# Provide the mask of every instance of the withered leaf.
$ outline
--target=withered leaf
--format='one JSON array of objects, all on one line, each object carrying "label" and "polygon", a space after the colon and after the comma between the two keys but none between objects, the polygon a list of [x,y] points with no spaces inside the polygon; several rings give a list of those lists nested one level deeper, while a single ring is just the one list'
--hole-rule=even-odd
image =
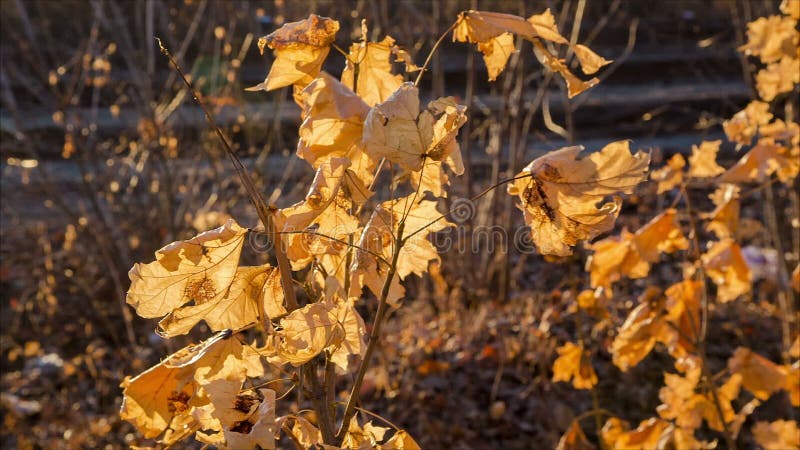
[{"label": "withered leaf", "polygon": [[627,141],[620,141],[609,144],[601,150],[580,160],[576,159],[582,147],[568,147],[548,153],[529,164],[508,187],[508,194],[519,196],[526,223],[530,228],[534,243],[541,254],[564,256],[572,254],[571,247],[583,240],[588,240],[612,228],[622,202],[617,196],[610,202],[597,206],[605,197],[617,193],[631,193],[633,189],[645,176],[649,162],[649,155],[640,151],[632,155]]}]

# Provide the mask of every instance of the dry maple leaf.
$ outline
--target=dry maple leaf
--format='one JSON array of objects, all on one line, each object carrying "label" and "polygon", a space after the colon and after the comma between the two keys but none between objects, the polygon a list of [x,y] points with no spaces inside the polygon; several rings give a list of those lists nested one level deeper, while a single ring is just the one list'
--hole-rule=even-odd
[{"label": "dry maple leaf", "polygon": [[557,348],[559,356],[553,363],[553,376],[552,380],[555,382],[560,381],[568,382],[571,380],[575,389],[590,389],[597,384],[598,380],[587,351],[585,351],[582,345],[576,345],[570,342],[568,342]]},{"label": "dry maple leaf", "polygon": [[674,429],[669,422],[656,418],[652,418],[642,421],[636,429],[630,430],[627,423],[617,418],[609,418],[603,426],[601,433],[602,438],[607,447],[615,449],[650,449],[661,448],[660,446],[665,440],[666,442]]},{"label": "dry maple leaf", "polygon": [[174,242],[155,252],[156,260],[148,264],[136,263],[129,272],[131,283],[126,302],[135,308],[138,315],[145,318],[162,317],[190,301],[196,305],[219,301],[227,292],[235,276],[244,239],[247,229],[242,228],[230,218],[222,227],[202,233],[186,241]]},{"label": "dry maple leaf", "polygon": [[318,74],[339,29],[339,22],[332,19],[311,14],[308,18],[303,20],[284,24],[279,30],[259,39],[258,45],[261,53],[266,46],[274,51],[275,59],[265,81],[247,90],[264,90],[269,91],[291,85],[295,85],[301,88],[310,83]]},{"label": "dry maple leaf", "polygon": [[683,357],[694,350],[693,344],[682,336],[696,336],[697,325],[696,319],[699,313],[699,301],[701,285],[698,281],[685,280],[669,287],[665,293],[666,297],[659,295],[658,290],[649,289],[639,299],[640,304],[630,313],[623,324],[618,330],[618,335],[611,344],[612,361],[623,372],[636,365],[652,350],[657,342],[663,343],[675,358]]},{"label": "dry maple leaf", "polygon": [[768,64],[779,60],[787,56],[791,58],[795,56],[800,38],[796,30],[797,20],[790,17],[775,15],[767,17],[761,17],[747,24],[747,32],[748,42],[738,49],[747,55],[758,56],[764,64]]},{"label": "dry maple leaf", "polygon": [[717,154],[722,142],[720,139],[715,141],[703,141],[699,146],[693,145],[692,150],[692,154],[689,158],[689,169],[687,175],[693,178],[701,178],[714,177],[726,171],[716,163]]},{"label": "dry maple leaf", "polygon": [[591,75],[597,72],[601,68],[613,62],[614,61],[607,60],[594,52],[589,48],[583,45],[578,44],[573,47],[575,54],[578,58],[583,71],[586,75]]},{"label": "dry maple leaf", "polygon": [[[570,98],[597,84],[597,78],[584,82],[570,72],[565,63],[560,60],[543,45],[540,38],[554,43],[568,45],[568,41],[559,33],[552,13],[548,9],[541,14],[525,18],[509,14],[471,10],[460,13],[453,34],[453,41],[476,43],[483,54],[489,73],[489,79],[494,80],[503,71],[514,42],[504,35],[515,34],[532,42],[535,48],[537,58],[551,70],[560,74],[566,81]],[[611,62],[604,59],[583,45],[572,47],[585,73],[590,74],[594,73],[601,67]]]},{"label": "dry maple leaf", "polygon": [[632,155],[627,141],[618,141],[608,145],[600,151],[579,159],[575,159],[583,147],[566,147],[549,153],[533,161],[520,173],[516,175],[513,183],[508,185],[508,194],[519,196],[526,224],[530,227],[533,241],[541,254],[548,255],[566,256],[572,253],[571,247],[583,240],[588,240],[612,228],[621,206],[621,200],[616,197],[610,202],[597,206],[606,196],[617,193],[631,193],[636,185],[645,177],[649,162],[649,155],[640,151]]},{"label": "dry maple leaf", "polygon": [[[388,300],[393,304],[405,293],[398,281],[412,274],[421,276],[428,271],[429,263],[441,261],[437,251],[427,237],[431,233],[439,231],[454,224],[442,219],[432,222],[442,214],[436,210],[436,202],[422,199],[413,193],[405,197],[384,202],[377,206],[361,234],[351,271],[356,276],[349,296],[359,296],[363,286],[367,286],[376,295],[380,295],[383,285],[388,274],[388,268],[383,262],[391,260],[397,243],[396,239],[399,231],[399,224],[404,221],[404,236],[411,236],[404,244],[399,253],[396,266],[397,277],[392,281]],[[377,259],[375,255],[381,255],[383,261]]]},{"label": "dry maple leaf", "polygon": [[799,155],[791,154],[790,150],[768,138],[761,138],[754,147],[720,177],[719,181],[729,183],[763,183],[771,174],[776,174],[781,181],[788,184],[797,176],[800,166]]},{"label": "dry maple leaf", "polygon": [[345,331],[339,320],[332,304],[321,302],[307,304],[302,308],[293,311],[280,320],[280,328],[276,333],[274,339],[275,356],[267,357],[272,364],[280,364],[289,363],[297,367],[311,360],[326,349],[338,347],[345,337]]},{"label": "dry maple leaf", "polygon": [[800,430],[796,422],[792,420],[779,420],[771,422],[759,421],[751,429],[754,438],[757,444],[761,446],[764,450],[779,450],[800,449]]},{"label": "dry maple leaf", "polygon": [[755,397],[762,400],[767,400],[773,393],[782,389],[786,383],[787,372],[785,368],[744,347],[738,347],[728,361],[728,369],[731,373],[741,375],[744,388],[751,392]]},{"label": "dry maple leaf", "polygon": [[668,191],[680,185],[683,181],[683,169],[687,163],[680,153],[674,155],[667,161],[667,165],[657,170],[651,171],[651,179],[658,182],[657,193],[660,194]]},{"label": "dry maple leaf", "polygon": [[[169,338],[187,333],[201,320],[205,321],[213,332],[228,329],[236,330],[251,324],[258,323],[263,315],[270,318],[280,316],[286,313],[283,304],[283,294],[279,272],[277,268],[267,265],[252,267],[239,267],[229,288],[225,295],[208,302],[185,306],[176,309],[160,320],[158,334]],[[264,312],[260,311],[261,305],[264,305]]]},{"label": "dry maple leaf", "polygon": [[218,333],[200,344],[186,347],[169,356],[165,360],[133,378],[127,377],[120,386],[124,388],[120,416],[134,424],[147,439],[159,436],[176,416],[187,416],[191,407],[204,404],[208,401],[196,396],[198,389],[205,384],[216,379],[236,377],[241,384],[248,375],[254,377],[263,375],[263,367],[260,363],[258,355],[246,350],[236,338],[232,338],[229,330]]},{"label": "dry maple leaf", "polygon": [[373,106],[386,100],[399,88],[403,81],[402,75],[392,73],[392,56],[403,61],[406,65],[408,71],[414,71],[415,66],[406,52],[395,45],[395,40],[387,35],[381,42],[369,42],[366,27],[362,25],[362,41],[351,45],[341,80],[344,85],[354,90],[368,106]]},{"label": "dry maple leaf", "polygon": [[367,422],[362,428],[359,424],[356,417],[353,417],[348,427],[348,430],[343,439],[341,447],[344,449],[380,449],[379,442],[383,441],[385,434],[390,428],[373,425],[371,421]]},{"label": "dry maple leaf", "polygon": [[350,162],[347,158],[334,158],[320,165],[304,200],[286,208],[280,209],[275,218],[277,231],[286,233],[287,256],[291,261],[294,270],[299,270],[307,266],[314,258],[327,253],[339,254],[343,249],[342,241],[346,241],[348,236],[356,232],[358,228],[358,219],[350,213],[352,203],[342,188],[346,179],[345,174]]},{"label": "dry maple leaf", "polygon": [[430,102],[424,111],[420,111],[419,91],[411,82],[403,84],[385,101],[374,106],[365,120],[362,143],[370,157],[377,160],[384,157],[410,171],[420,171],[425,159],[444,161],[458,174],[463,173],[463,167],[456,137],[458,130],[466,121],[466,107],[458,104],[451,98],[441,98]]},{"label": "dry maple leaf", "polygon": [[752,275],[742,254],[740,246],[733,239],[724,239],[714,244],[702,257],[702,262],[707,275],[717,286],[717,299],[723,303],[731,301],[751,290]]},{"label": "dry maple leaf", "polygon": [[510,57],[516,50],[512,33],[504,33],[486,41],[477,43],[477,48],[482,54],[488,73],[488,77],[489,81],[494,81],[504,70]]},{"label": "dry maple leaf", "polygon": [[596,447],[590,443],[579,425],[578,421],[573,421],[568,429],[561,437],[556,447],[556,450],[594,450]]},{"label": "dry maple leaf", "polygon": [[781,12],[786,15],[796,20],[800,20],[800,2],[793,0],[782,0],[780,7]]},{"label": "dry maple leaf", "polygon": [[797,58],[783,57],[779,62],[771,63],[765,68],[759,71],[756,75],[756,85],[760,98],[766,101],[772,101],[779,95],[793,90],[795,85],[800,82],[800,71],[798,71],[798,66],[800,62]]},{"label": "dry maple leaf", "polygon": [[632,279],[643,278],[649,273],[650,264],[658,261],[660,253],[672,253],[678,250],[684,250],[688,248],[688,240],[684,237],[677,219],[677,210],[668,208],[645,225],[633,235],[625,230],[618,236],[613,236],[599,241],[589,246],[594,252],[587,261],[586,267],[590,274],[591,287],[604,287],[610,289],[612,284],[625,276]]},{"label": "dry maple leaf", "polygon": [[769,110],[769,104],[757,100],[753,100],[744,109],[738,112],[730,119],[723,122],[723,128],[726,135],[729,140],[741,145],[749,145],[761,126],[768,124],[773,117]]},{"label": "dry maple leaf", "polygon": [[330,162],[330,159],[348,156],[353,147],[360,144],[363,128],[363,124],[370,107],[358,96],[337,80],[323,71],[319,77],[310,83],[300,94],[303,121],[298,129],[299,137],[297,155],[310,163],[316,169],[323,163]]},{"label": "dry maple leaf", "polygon": [[730,184],[723,184],[708,197],[712,200],[716,207],[712,212],[706,214],[702,214],[701,217],[709,220],[705,227],[707,231],[711,231],[716,235],[718,239],[732,238],[736,237],[740,220],[739,219],[740,204],[739,199],[739,189],[736,185]]}]

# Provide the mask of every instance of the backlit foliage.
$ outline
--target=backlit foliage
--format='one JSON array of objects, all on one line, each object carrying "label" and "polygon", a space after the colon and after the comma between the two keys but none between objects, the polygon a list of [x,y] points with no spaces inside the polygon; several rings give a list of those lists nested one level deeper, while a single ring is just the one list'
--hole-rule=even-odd
[{"label": "backlit foliage", "polygon": [[[684,261],[674,270],[685,278],[665,289],[651,285],[640,296],[623,323],[617,326],[608,349],[614,365],[623,372],[631,370],[656,349],[666,350],[674,364],[674,371],[665,370],[655,417],[642,422],[634,429],[614,413],[599,409],[580,417],[596,417],[598,436],[605,448],[734,448],[748,416],[766,401],[782,394],[791,408],[800,406],[800,338],[796,334],[796,318],[789,279],[783,281],[781,315],[785,324],[781,363],[774,362],[755,349],[739,346],[728,359],[725,371],[710,373],[705,339],[714,325],[710,310],[735,301],[749,301],[756,276],[746,258],[741,236],[740,200],[754,184],[768,190],[775,181],[795,188],[800,164],[800,129],[796,123],[775,118],[776,106],[782,95],[798,93],[798,34],[796,29],[800,2],[785,0],[780,7],[783,14],[754,20],[747,26],[747,43],[739,49],[746,55],[756,57],[763,66],[754,76],[759,97],[722,124],[728,141],[743,153],[735,164],[726,168],[716,161],[724,141],[706,141],[692,147],[688,159],[677,153],[650,174],[657,194],[674,193],[675,199],[670,206],[636,231],[623,230],[617,234],[585,246],[591,252],[586,265],[592,290],[584,290],[577,298],[577,313],[602,320],[595,327],[608,327],[608,311],[598,313],[597,308],[616,298],[614,287],[625,279],[647,279],[653,267],[671,253]],[[568,342],[558,349],[559,356],[553,364],[553,381],[567,381],[573,376],[576,389],[593,388],[597,381],[578,374],[594,374],[587,342],[580,336],[580,347]],[[800,448],[800,433],[795,420],[758,421],[752,428],[753,439],[763,449]],[[558,448],[590,448],[577,420],[565,432]],[[692,192],[705,190],[714,207],[709,212],[693,209]],[[719,436],[713,442],[699,439],[711,435]],[[800,280],[800,269],[795,268],[793,277]]]},{"label": "backlit foliage", "polygon": [[[264,82],[250,89],[269,91],[290,86],[301,113],[297,153],[316,173],[303,200],[282,208],[269,208],[252,192],[251,199],[262,216],[263,228],[245,228],[230,218],[223,226],[160,249],[152,262],[136,264],[131,270],[127,301],[141,317],[160,318],[157,333],[166,339],[186,334],[202,321],[215,334],[199,344],[186,346],[147,371],[123,381],[122,417],[135,425],[142,435],[168,447],[190,437],[220,448],[274,448],[281,438],[288,438],[299,448],[416,449],[420,447],[406,431],[380,426],[355,414],[362,382],[388,308],[399,308],[406,294],[402,282],[412,275],[423,276],[442,262],[428,235],[452,226],[438,200],[447,196],[450,176],[465,173],[456,135],[467,120],[466,107],[450,96],[422,102],[417,84],[424,71],[391,36],[372,42],[363,22],[360,40],[343,50],[335,44],[340,25],[335,19],[315,15],[286,25],[258,41],[260,51],[271,50],[275,59]],[[519,197],[536,243],[542,254],[567,255],[575,245],[612,229],[622,203],[617,194],[630,194],[646,174],[650,156],[642,151],[631,154],[627,141],[607,145],[601,152],[578,158],[579,146],[556,150],[532,162],[508,190]],[[559,33],[550,10],[528,18],[473,10],[461,13],[450,30],[454,40],[476,43],[486,59],[490,80],[499,75],[514,50],[514,36],[531,41],[539,61],[565,79],[571,97],[598,83],[596,78],[582,82],[543,42],[572,48],[585,74],[592,75],[609,62],[582,45],[571,44]],[[566,344],[562,353],[562,377],[580,388],[591,388],[598,379],[582,346]],[[264,234],[276,247],[276,264],[240,265],[247,238]],[[340,79],[321,70],[333,47],[346,60]],[[337,378],[355,381],[343,410],[334,403]],[[304,410],[285,398],[294,388],[313,404]],[[362,314],[372,295],[379,305],[369,328]],[[388,187],[378,179],[383,170],[394,175]],[[300,297],[294,284],[304,287]],[[418,73],[415,83],[406,79]]]}]

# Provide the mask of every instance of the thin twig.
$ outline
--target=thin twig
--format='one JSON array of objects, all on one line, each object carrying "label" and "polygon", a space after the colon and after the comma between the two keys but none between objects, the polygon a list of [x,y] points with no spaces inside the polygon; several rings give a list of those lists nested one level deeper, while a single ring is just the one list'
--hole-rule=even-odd
[{"label": "thin twig", "polygon": [[167,48],[163,46],[161,40],[156,37],[160,50],[168,59],[185,84],[192,94],[192,96],[204,112],[207,121],[223,145],[238,175],[248,194],[249,198],[266,230],[268,235],[272,237],[275,242],[274,248],[282,283],[287,309],[293,310],[298,307],[294,290],[291,270],[281,237],[275,233],[275,225],[272,216],[276,208],[268,206],[260,192],[256,187],[247,171],[217,124],[212,114],[201,99],[199,93],[185,75],[180,67]]}]

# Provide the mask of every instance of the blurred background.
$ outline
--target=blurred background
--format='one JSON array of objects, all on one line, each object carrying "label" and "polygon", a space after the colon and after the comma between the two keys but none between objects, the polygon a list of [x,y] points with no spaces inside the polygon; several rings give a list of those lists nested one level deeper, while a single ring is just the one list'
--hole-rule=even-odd
[{"label": "blurred background", "polygon": [[[272,54],[259,55],[256,40],[284,24],[315,13],[340,20],[337,44],[344,49],[360,37],[360,21],[365,18],[375,39],[389,34],[421,64],[434,42],[463,9],[481,9],[529,16],[551,7],[565,37],[577,32],[578,40],[615,63],[600,72],[600,85],[569,101],[562,81],[539,66],[528,43],[522,43],[498,81],[489,84],[481,56],[471,46],[444,41],[421,85],[424,98],[452,95],[469,107],[470,121],[459,134],[468,171],[452,181],[451,199],[471,196],[500,179],[507,178],[543,152],[574,142],[595,150],[614,140],[631,139],[633,148],[652,149],[654,167],[675,152],[689,153],[692,144],[724,137],[720,124],[752,99],[751,66],[735,49],[743,44],[745,22],[777,12],[777,1],[740,0],[647,2],[610,0],[486,1],[262,1],[153,0],[40,1],[1,0],[0,142],[2,189],[0,274],[3,448],[116,448],[140,442],[132,427],[118,418],[122,377],[138,373],[204,332],[183,340],[163,341],[153,333],[155,322],[137,318],[125,303],[129,268],[137,261],[150,261],[158,247],[219,225],[229,214],[248,227],[258,220],[203,114],[159,52],[153,36],[159,36],[203,92],[223,128],[267,197],[281,208],[301,199],[314,171],[295,155],[299,110],[287,89],[269,93],[243,91],[265,79]],[[552,447],[576,415],[591,408],[589,394],[549,382],[556,343],[573,334],[575,323],[558,319],[583,274],[581,255],[560,264],[545,264],[541,257],[513,252],[483,251],[446,255],[432,277],[414,280],[404,307],[392,315],[378,365],[368,376],[366,406],[408,430],[425,448],[529,448],[531,441]],[[657,361],[626,373],[599,373],[601,400],[634,422],[653,414],[661,374]],[[468,226],[521,223],[512,198],[499,189],[480,201]],[[643,224],[661,205],[633,196],[618,226]],[[332,51],[324,69],[337,76],[343,68],[343,59]],[[765,342],[779,339],[769,320],[762,323]],[[737,156],[725,146],[719,159],[732,162]],[[653,387],[634,380],[654,376]]]}]

